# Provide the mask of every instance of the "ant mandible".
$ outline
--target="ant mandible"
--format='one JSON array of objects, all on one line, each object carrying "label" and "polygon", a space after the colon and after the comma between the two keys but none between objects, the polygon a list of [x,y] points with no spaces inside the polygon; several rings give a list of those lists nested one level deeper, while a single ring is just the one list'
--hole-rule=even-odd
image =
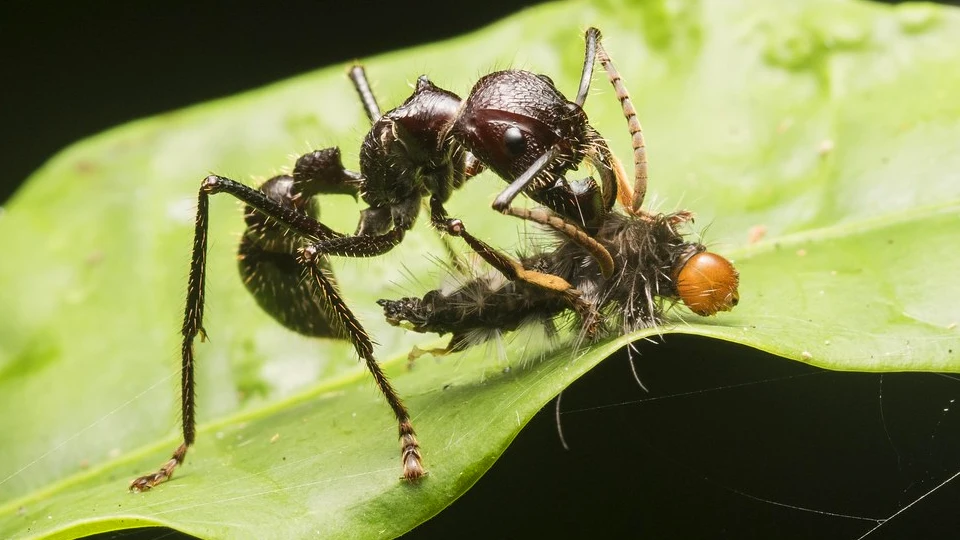
[{"label": "ant mandible", "polygon": [[[495,200],[493,207],[502,213],[554,226],[562,233],[588,246],[592,240],[570,219],[560,225],[536,213],[509,206],[520,192],[565,216],[575,216],[587,227],[604,208],[612,207],[623,175],[602,137],[588,123],[582,108],[588,94],[600,32],[589,28],[582,74],[575,101],[568,101],[548,77],[519,70],[500,71],[481,78],[464,103],[456,94],[435,86],[425,75],[418,78],[414,93],[402,105],[382,114],[361,66],[353,66],[348,73],[372,125],[360,148],[360,173],[344,169],[338,147],[306,153],[296,161],[292,174],[275,176],[256,189],[217,174],[205,177],[199,189],[192,255],[182,333],[181,401],[183,441],[158,471],[133,480],[130,490],[143,491],[169,479],[195,440],[194,339],[206,337],[203,322],[209,196],[227,192],[245,204],[246,228],[239,247],[239,269],[247,288],[266,312],[290,329],[309,336],[345,337],[351,342],[396,416],[401,446],[402,479],[414,481],[425,475],[420,450],[408,411],[376,361],[371,338],[341,296],[329,272],[327,256],[370,257],[384,254],[400,243],[416,221],[424,197],[429,198],[430,222],[437,231],[460,237],[487,262],[511,280],[522,282],[561,299],[586,317],[593,309],[568,282],[557,276],[532,270],[468,233],[461,220],[449,217],[443,206],[454,192],[485,165],[511,183]],[[350,194],[367,202],[354,235],[338,233],[317,219],[316,197],[327,194]],[[582,191],[563,176],[587,159],[602,177],[602,207],[597,209],[595,192]]]},{"label": "ant mandible", "polygon": [[[648,179],[646,149],[639,118],[622,79],[600,41],[600,32],[593,27],[586,32],[587,52],[576,103],[582,105],[589,87],[594,55],[604,68],[621,104],[631,138],[634,162],[634,178],[631,184],[620,162],[610,152],[606,141],[587,123],[582,108],[566,101],[548,78],[519,71],[498,72],[483,77],[474,87],[452,129],[454,138],[461,142],[481,161],[504,178],[516,178],[497,198],[492,207],[501,212],[545,225],[560,233],[565,249],[555,250],[556,264],[524,262],[523,267],[532,267],[569,283],[587,285],[574,287],[577,298],[587,306],[577,308],[583,318],[585,337],[595,338],[599,330],[598,307],[609,302],[609,297],[601,301],[581,289],[608,289],[612,296],[625,300],[633,296],[633,289],[645,289],[646,307],[634,309],[634,300],[619,302],[627,305],[628,319],[648,325],[658,318],[652,296],[677,298],[698,315],[708,316],[730,309],[738,303],[738,272],[727,259],[707,251],[703,245],[684,241],[676,226],[692,219],[693,214],[684,210],[664,216],[643,209]],[[591,176],[569,184],[562,174],[585,159],[593,164],[601,179],[600,186]],[[521,191],[545,207],[541,209],[513,208],[510,203]],[[645,285],[614,292],[615,288],[635,279],[646,281]],[[614,211],[614,201],[619,201],[626,218]],[[636,260],[647,258],[656,262],[639,266]],[[521,89],[512,93],[503,92],[504,86]],[[585,259],[576,253],[579,248],[589,256]],[[533,295],[542,297],[542,291],[532,290]],[[653,255],[667,246],[674,246],[657,255]]]}]

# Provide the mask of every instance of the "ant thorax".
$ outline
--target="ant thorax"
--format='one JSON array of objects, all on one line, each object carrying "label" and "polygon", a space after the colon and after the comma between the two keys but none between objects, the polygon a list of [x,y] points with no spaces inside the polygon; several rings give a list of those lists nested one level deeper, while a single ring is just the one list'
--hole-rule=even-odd
[{"label": "ant thorax", "polygon": [[440,202],[446,202],[454,190],[462,185],[466,178],[464,153],[441,133],[454,119],[462,102],[457,95],[433,85],[426,76],[420,76],[415,91],[404,103],[376,119],[361,145],[360,154],[360,172],[364,180],[360,197],[370,206],[364,212],[356,235],[383,234],[392,227],[405,230],[410,228],[419,213],[422,197],[429,195],[435,196]]}]

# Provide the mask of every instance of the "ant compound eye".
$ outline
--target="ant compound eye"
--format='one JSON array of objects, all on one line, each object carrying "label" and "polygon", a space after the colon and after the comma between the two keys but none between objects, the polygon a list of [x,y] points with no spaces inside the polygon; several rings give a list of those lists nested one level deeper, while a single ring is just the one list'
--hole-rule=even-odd
[{"label": "ant compound eye", "polygon": [[722,256],[708,252],[702,252],[694,255],[687,261],[677,274],[676,287],[681,300],[695,313],[702,316],[709,316],[721,311],[728,311],[738,304],[739,298],[738,288],[739,274],[731,262]]},{"label": "ant compound eye", "polygon": [[508,153],[512,156],[518,156],[523,154],[526,149],[526,141],[520,129],[514,125],[505,130],[503,137],[503,143]]}]

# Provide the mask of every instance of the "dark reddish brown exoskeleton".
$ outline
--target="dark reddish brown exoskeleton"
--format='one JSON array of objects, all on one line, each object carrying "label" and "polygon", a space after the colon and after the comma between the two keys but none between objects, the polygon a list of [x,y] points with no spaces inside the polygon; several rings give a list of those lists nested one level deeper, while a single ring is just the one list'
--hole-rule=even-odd
[{"label": "dark reddish brown exoskeleton", "polygon": [[[707,250],[702,244],[685,240],[679,226],[693,217],[688,211],[664,215],[642,209],[647,183],[647,163],[642,131],[634,108],[619,75],[599,41],[599,31],[587,30],[588,57],[576,103],[567,102],[546,77],[511,70],[487,75],[475,85],[451,131],[476,157],[503,177],[517,179],[495,200],[494,209],[546,225],[558,233],[558,244],[521,259],[521,265],[558,278],[573,288],[589,309],[579,311],[583,338],[597,338],[602,321],[617,321],[615,332],[626,333],[661,323],[662,301],[682,301],[695,313],[706,316],[731,309],[739,302],[739,275],[730,261]],[[415,348],[411,359],[425,352],[441,354],[457,351],[536,319],[549,324],[571,306],[523,281],[506,282],[495,275],[464,279],[455,290],[433,290],[422,296],[380,301],[387,321],[416,331],[452,335],[447,347],[425,351]],[[617,159],[609,152],[606,141],[588,124],[581,108],[594,52],[606,70],[620,100],[632,139],[635,171],[632,186]],[[600,177],[600,184],[590,177],[571,183],[562,176],[583,161],[591,162]],[[511,199],[522,191],[546,207],[533,210],[509,207]],[[613,208],[619,199],[621,210]]]},{"label": "dark reddish brown exoskeleton", "polygon": [[[413,95],[397,108],[382,115],[361,67],[355,65],[349,73],[372,125],[360,149],[360,173],[345,170],[337,147],[304,154],[296,162],[292,175],[275,176],[256,189],[217,175],[205,177],[199,191],[191,268],[182,334],[182,410],[183,440],[170,459],[155,473],[136,478],[129,487],[136,492],[148,489],[170,478],[195,438],[193,343],[197,335],[204,337],[203,320],[209,195],[227,192],[246,204],[246,229],[240,244],[239,264],[244,283],[263,309],[288,328],[307,335],[345,338],[352,342],[393,411],[398,423],[404,479],[415,480],[424,474],[417,440],[407,411],[375,359],[372,340],[342,298],[330,274],[326,256],[372,257],[386,252],[398,244],[417,219],[423,197],[428,195],[439,217],[433,223],[445,227],[442,205],[467,177],[468,157],[462,149],[441,139],[440,128],[453,120],[461,102],[457,95],[434,86],[425,76],[419,78]],[[362,211],[355,235],[346,235],[333,230],[317,220],[316,197],[336,193],[362,197],[369,207]]]},{"label": "dark reddish brown exoskeleton", "polygon": [[[219,193],[229,194],[246,204],[246,230],[241,241],[239,264],[245,284],[260,306],[285,326],[306,335],[346,338],[354,345],[398,421],[403,479],[416,480],[425,474],[410,415],[375,359],[372,340],[339,292],[326,264],[328,256],[373,257],[387,252],[400,243],[416,221],[424,198],[429,199],[430,223],[439,231],[461,238],[502,275],[575,310],[584,320],[597,321],[596,309],[575,286],[561,276],[526,265],[470,235],[461,220],[449,217],[443,207],[453,192],[485,165],[510,183],[492,205],[498,211],[551,226],[599,261],[604,276],[614,272],[611,255],[593,238],[618,197],[637,190],[641,202],[647,173],[640,166],[643,147],[635,145],[636,188],[631,188],[603,138],[588,124],[583,108],[598,50],[599,31],[588,30],[585,60],[577,97],[571,103],[546,76],[515,70],[496,72],[481,79],[465,102],[420,76],[413,95],[398,107],[382,114],[361,67],[355,65],[349,73],[372,125],[361,146],[359,173],[344,169],[337,147],[308,153],[298,158],[292,174],[274,177],[256,189],[215,174],[204,178],[199,189],[192,259],[182,334],[182,411],[183,441],[158,472],[136,478],[130,488],[141,492],[169,479],[195,439],[194,340],[205,335],[203,322],[209,196]],[[367,205],[352,236],[335,231],[317,219],[316,198],[333,192],[361,197]],[[509,206],[518,193],[526,193],[551,211],[551,215]],[[601,176],[599,184],[590,177],[569,182],[565,175],[587,160]]]}]

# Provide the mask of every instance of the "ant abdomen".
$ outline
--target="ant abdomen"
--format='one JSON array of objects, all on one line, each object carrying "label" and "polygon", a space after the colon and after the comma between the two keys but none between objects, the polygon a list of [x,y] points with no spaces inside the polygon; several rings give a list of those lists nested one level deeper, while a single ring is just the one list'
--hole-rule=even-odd
[{"label": "ant abdomen", "polygon": [[[303,238],[292,234],[282,225],[247,206],[244,215],[247,227],[241,239],[238,252],[238,266],[244,284],[262,309],[286,327],[304,335],[319,337],[343,337],[329,319],[327,312],[316,300],[319,294],[313,281],[303,279],[302,266],[299,262],[297,250],[304,244]],[[270,179],[259,188],[270,199],[315,218],[318,213],[316,202],[313,197],[304,197],[295,190],[294,177],[282,175]],[[323,259],[318,262],[325,272],[330,273],[329,260]]]}]

